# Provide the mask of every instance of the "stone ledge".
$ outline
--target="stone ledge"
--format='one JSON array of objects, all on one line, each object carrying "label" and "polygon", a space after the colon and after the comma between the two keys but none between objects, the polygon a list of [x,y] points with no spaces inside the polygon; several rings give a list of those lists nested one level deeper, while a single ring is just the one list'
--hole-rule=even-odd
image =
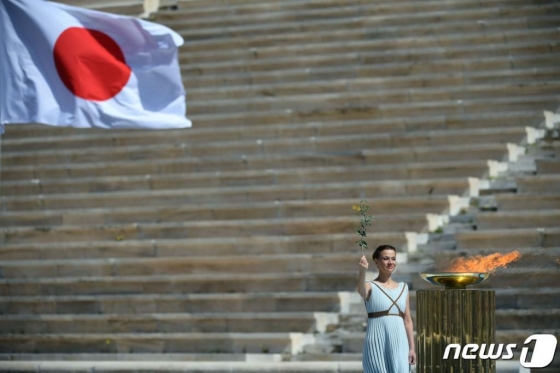
[{"label": "stone ledge", "polygon": [[[298,200],[317,200],[329,198],[361,198],[365,195],[374,195],[380,198],[407,196],[463,195],[470,188],[467,176],[447,177],[441,174],[448,173],[450,164],[441,163],[432,166],[432,174],[440,174],[438,178],[421,178],[422,167],[415,167],[410,170],[404,169],[401,179],[343,182],[329,182],[329,178],[323,178],[321,174],[336,173],[342,176],[347,168],[333,167],[323,169],[276,170],[272,173],[266,170],[262,171],[278,178],[286,177],[286,185],[281,185],[214,187],[208,185],[204,188],[200,187],[188,190],[171,188],[162,185],[158,188],[142,190],[133,190],[113,192],[48,194],[28,197],[4,197],[0,201],[4,210],[65,210],[135,206],[162,206],[176,204],[204,204],[208,206],[223,203],[248,203],[275,200],[279,201]],[[488,169],[486,162],[472,166],[469,161],[454,165],[461,165],[463,172],[468,171],[480,173]],[[386,167],[376,170],[389,172],[390,168]],[[174,181],[183,182],[184,178],[180,176]],[[369,173],[368,175],[383,177],[383,175]],[[461,172],[461,166],[455,170]],[[211,177],[211,172],[204,176]]]},{"label": "stone ledge", "polygon": [[530,247],[556,247],[560,246],[560,228],[553,228],[503,229],[496,229],[483,231],[463,232],[456,233],[458,248],[460,251],[464,248],[479,249],[483,248]]},{"label": "stone ledge", "polygon": [[[281,61],[289,61],[289,57],[296,60],[301,58],[324,55],[330,55],[336,53],[345,54],[360,50],[375,51],[388,54],[395,53],[401,49],[418,53],[421,48],[431,49],[443,46],[458,48],[465,47],[478,48],[485,44],[494,44],[499,46],[523,44],[532,39],[536,41],[555,40],[556,30],[550,28],[517,30],[486,30],[483,35],[479,32],[462,32],[456,33],[452,30],[445,36],[440,35],[436,37],[432,34],[411,35],[403,34],[376,35],[376,39],[371,39],[364,31],[358,32],[347,31],[333,35],[331,31],[326,32],[300,33],[238,38],[225,38],[190,41],[189,46],[189,53],[181,53],[178,60],[182,63],[198,64],[207,63],[211,66],[222,66],[217,60],[222,60],[227,56],[233,62],[244,61],[251,65],[259,65],[272,62],[275,58]],[[189,32],[181,32],[185,38],[189,38]]]},{"label": "stone ledge", "polygon": [[453,58],[447,58],[443,60],[433,60],[409,62],[396,61],[389,63],[349,66],[323,66],[311,68],[297,68],[285,70],[280,74],[275,74],[267,71],[259,72],[244,72],[228,74],[191,76],[186,81],[191,89],[202,88],[218,84],[226,87],[243,85],[276,84],[288,82],[313,82],[326,80],[368,78],[378,78],[382,76],[389,76],[401,79],[411,73],[418,74],[433,74],[434,72],[452,74],[460,70],[465,77],[475,73],[486,73],[500,71],[500,75],[495,75],[495,78],[509,72],[527,68],[552,68],[558,59],[557,52],[543,55],[533,55],[529,54],[517,55],[512,60],[512,56],[482,56],[475,58],[467,56],[459,59]]},{"label": "stone ledge", "polygon": [[[231,203],[226,203],[215,206],[184,206],[122,207],[82,209],[74,210],[61,210],[6,211],[0,217],[0,227],[37,225],[46,226],[92,224],[106,224],[161,221],[222,220],[251,219],[290,218],[297,218],[321,216],[325,217],[332,216],[340,217],[345,216],[356,216],[356,212],[349,208],[358,202],[354,199],[330,199],[326,200],[298,201]],[[449,207],[449,202],[445,196],[418,196],[414,197],[390,198],[379,198],[367,199],[372,211],[390,211],[395,214],[406,213],[437,213]]]},{"label": "stone ledge", "polygon": [[[512,12],[509,7],[503,5],[510,4],[521,5],[529,10],[535,6],[527,6],[527,2],[494,0],[475,10],[470,7],[470,3],[457,0],[443,4],[439,2],[405,2],[387,3],[379,4],[371,2],[357,6],[353,4],[316,10],[301,9],[297,10],[298,15],[302,14],[302,19],[312,21],[327,16],[331,18],[349,18],[366,15],[373,17],[372,24],[381,23],[384,19],[388,23],[396,23],[405,14],[412,16],[416,15],[415,22],[422,22],[427,15],[433,16],[428,20],[423,21],[427,24],[435,23],[435,17],[439,16],[438,20],[445,16],[452,19],[461,17],[453,16],[457,13],[461,16],[474,13],[480,18],[487,19],[489,14],[495,16],[508,11]],[[275,19],[286,20],[299,19],[292,15],[296,10],[286,11],[281,11],[277,8],[270,11],[263,11],[262,16],[255,14],[237,14],[228,7],[229,13],[224,15],[220,8],[200,11],[198,16],[193,23],[199,28],[212,23],[219,24],[220,19],[225,27],[247,24],[249,20],[261,23],[268,20],[270,22]],[[160,11],[155,15],[160,23],[179,18],[183,18],[192,11],[196,14],[196,9],[188,8],[175,11]],[[378,7],[387,14],[379,14],[375,12]],[[447,11],[441,7],[450,6],[453,11]],[[306,1],[301,3],[297,7],[305,6]],[[203,13],[211,12],[206,17]],[[414,23],[409,20],[405,24]],[[252,9],[247,4],[248,9]],[[261,10],[257,6],[256,10]],[[459,8],[460,12],[455,12]]]},{"label": "stone ledge", "polygon": [[154,258],[113,259],[101,260],[87,259],[83,260],[27,261],[16,261],[0,262],[0,269],[3,279],[41,278],[84,277],[112,276],[116,278],[134,276],[182,275],[189,274],[210,274],[216,271],[224,274],[243,273],[250,272],[254,274],[267,273],[272,267],[276,272],[299,273],[315,273],[329,271],[353,270],[356,266],[356,259],[360,252],[356,251],[331,253],[301,254],[283,254],[251,256],[243,255],[214,257]]},{"label": "stone ledge", "polygon": [[[183,32],[193,41],[206,39],[212,37],[235,38],[253,36],[256,29],[264,35],[288,35],[297,31],[306,34],[324,31],[337,27],[345,32],[332,35],[335,36],[349,34],[359,39],[368,35],[391,36],[402,36],[408,33],[425,31],[426,25],[407,24],[396,26],[388,25],[375,27],[374,25],[364,25],[364,20],[360,18],[341,18],[343,19],[313,20],[304,22],[298,21],[277,22],[253,25],[236,25],[228,27],[216,27],[196,28],[181,20],[166,20],[165,24]],[[466,16],[465,18],[431,25],[431,30],[438,33],[452,28],[456,32],[470,32],[480,30],[501,30],[520,29],[524,27],[531,21],[533,26],[537,28],[546,27],[552,27],[547,22],[553,22],[557,20],[557,16],[539,16],[547,7],[539,6],[529,20],[525,17],[518,17],[506,19],[489,19],[484,22],[474,22]],[[470,13],[474,16],[482,14]]]},{"label": "stone ledge", "polygon": [[[461,130],[446,129],[442,130],[416,131],[412,133],[392,132],[378,132],[374,134],[356,135],[335,135],[307,136],[298,138],[266,139],[255,139],[221,141],[209,140],[202,145],[197,143],[189,144],[185,142],[177,143],[176,138],[170,135],[165,142],[159,143],[130,145],[120,144],[108,147],[91,144],[87,147],[67,148],[68,141],[49,142],[49,145],[56,148],[47,152],[41,148],[28,151],[29,143],[10,151],[10,143],[3,144],[3,169],[10,170],[25,169],[29,167],[39,168],[54,164],[91,164],[99,162],[147,161],[151,159],[166,160],[188,158],[195,159],[199,162],[212,161],[221,158],[244,155],[249,159],[255,157],[292,157],[298,154],[303,155],[312,151],[327,153],[348,153],[348,149],[354,148],[356,153],[362,148],[367,156],[377,156],[376,160],[383,161],[383,156],[394,157],[397,153],[404,153],[403,147],[411,147],[420,155],[431,149],[450,153],[464,151],[468,144],[473,143],[475,151],[505,147],[504,143],[521,141],[527,134],[523,128],[497,127],[489,129],[472,128]],[[403,154],[400,159],[408,161],[421,161],[422,158],[407,157]],[[146,133],[144,141],[138,138],[138,142],[147,142],[151,137]]]},{"label": "stone ledge", "polygon": [[[286,236],[236,237],[204,238],[196,239],[128,240],[109,242],[100,241],[60,243],[61,242],[46,243],[42,242],[36,243],[4,245],[0,249],[0,257],[4,260],[46,260],[62,258],[74,259],[145,258],[200,257],[208,256],[209,251],[217,256],[232,255],[286,254],[295,253],[305,254],[322,253],[333,253],[347,250],[354,245],[356,235],[351,233],[337,234]],[[380,232],[367,235],[373,240],[384,242],[393,242],[395,247],[406,251],[407,240],[406,233],[396,233]]]},{"label": "stone ledge", "polygon": [[[387,135],[385,139],[380,136],[333,136],[317,138],[294,139],[290,142],[273,140],[249,140],[233,143],[208,143],[205,147],[169,145],[135,146],[123,146],[119,149],[98,147],[85,150],[60,150],[56,151],[36,150],[26,152],[6,153],[3,159],[3,167],[9,171],[25,171],[29,166],[36,169],[53,167],[53,165],[94,165],[98,162],[117,164],[124,166],[129,162],[146,164],[156,159],[160,162],[178,162],[187,158],[196,163],[216,162],[218,157],[224,159],[224,165],[232,162],[231,158],[245,157],[245,162],[252,163],[257,167],[266,162],[262,160],[255,160],[256,157],[265,158],[270,165],[283,168],[282,162],[301,162],[305,160],[312,165],[325,157],[312,156],[309,152],[314,151],[330,154],[364,159],[365,164],[375,165],[407,163],[445,162],[465,160],[486,159],[502,160],[507,153],[508,147],[502,142],[510,140],[517,140],[524,135],[522,131],[513,131],[509,128],[499,128],[500,134],[489,132],[479,133],[475,130],[468,134],[461,134],[465,141],[471,141],[477,145],[462,145],[456,138],[459,134],[450,133],[448,137],[442,136],[433,131],[425,137]],[[37,181],[39,187],[48,180]],[[353,147],[357,150],[349,151]],[[386,142],[395,143],[390,145]]]},{"label": "stone ledge", "polygon": [[[0,243],[13,243],[50,242],[113,241],[150,239],[222,237],[277,236],[315,235],[351,232],[356,228],[356,217],[342,217],[287,218],[190,221],[186,222],[134,223],[103,225],[86,225],[51,227],[24,227],[0,228]],[[396,232],[421,231],[428,222],[426,213],[408,214],[379,215],[379,221],[371,227],[371,232]]]},{"label": "stone ledge", "polygon": [[97,372],[165,372],[169,373],[176,372],[185,372],[200,373],[204,372],[221,373],[230,373],[234,372],[245,373],[260,373],[273,372],[282,373],[286,372],[301,373],[309,372],[334,373],[363,373],[362,362],[286,362],[276,363],[258,362],[254,363],[238,362],[198,362],[194,363],[188,362],[148,362],[144,361],[139,364],[135,362],[1,362],[0,371],[7,372],[13,371],[24,372],[35,372],[40,371],[44,373],[67,372],[86,372],[90,373]]},{"label": "stone ledge", "polygon": [[378,132],[403,133],[414,133],[423,131],[484,129],[496,126],[507,128],[520,128],[539,119],[540,111],[515,111],[491,113],[477,113],[453,115],[439,115],[420,117],[405,117],[377,119],[371,118],[362,120],[344,121],[330,121],[290,124],[275,124],[262,127],[251,126],[251,132],[246,125],[219,129],[194,127],[184,131],[169,130],[165,131],[151,131],[149,136],[143,131],[135,130],[123,131],[115,130],[108,134],[95,129],[90,129],[86,132],[79,129],[30,124],[23,126],[12,126],[2,137],[2,145],[4,150],[12,148],[14,152],[31,148],[38,150],[51,149],[55,143],[61,149],[96,147],[129,146],[155,144],[167,144],[172,139],[184,141],[188,140],[196,142],[200,140],[227,141],[297,138],[302,136],[315,137],[346,135],[350,133],[361,133],[373,128]]},{"label": "stone ledge", "polygon": [[[287,57],[283,59],[273,58],[269,61],[261,60],[203,63],[188,64],[183,61],[180,66],[184,77],[196,77],[202,75],[215,75],[215,77],[233,73],[250,73],[265,72],[269,74],[273,71],[284,71],[305,66],[308,69],[312,68],[341,66],[376,65],[409,62],[417,62],[429,60],[459,59],[470,59],[477,58],[518,55],[559,53],[559,47],[548,40],[539,39],[532,42],[520,42],[509,45],[469,45],[453,47],[441,47],[393,50],[383,52],[355,54],[351,52],[305,56]],[[557,105],[550,105],[542,108],[549,108]]]}]

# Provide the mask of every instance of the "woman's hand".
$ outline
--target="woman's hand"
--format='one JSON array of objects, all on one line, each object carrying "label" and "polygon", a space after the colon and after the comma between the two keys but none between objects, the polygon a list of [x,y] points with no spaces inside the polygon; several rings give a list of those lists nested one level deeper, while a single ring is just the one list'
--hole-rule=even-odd
[{"label": "woman's hand", "polygon": [[414,350],[410,350],[409,352],[408,359],[410,365],[415,365],[416,363],[416,354]]},{"label": "woman's hand", "polygon": [[363,255],[360,260],[359,265],[359,270],[362,271],[367,271],[369,264],[367,260],[365,255]]}]

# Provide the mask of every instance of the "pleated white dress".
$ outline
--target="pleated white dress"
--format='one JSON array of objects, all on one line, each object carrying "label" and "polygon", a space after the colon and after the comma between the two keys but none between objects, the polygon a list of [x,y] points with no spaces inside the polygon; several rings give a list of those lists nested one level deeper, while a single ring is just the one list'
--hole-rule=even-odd
[{"label": "pleated white dress", "polygon": [[374,313],[388,310],[390,315],[373,318],[368,318],[367,330],[364,342],[362,361],[364,373],[410,373],[408,358],[409,347],[403,318],[399,315],[399,311],[404,312],[406,308],[406,301],[408,294],[408,285],[400,282],[398,287],[394,289],[381,288],[376,284],[370,281],[372,290],[369,300],[364,300],[367,313]]}]

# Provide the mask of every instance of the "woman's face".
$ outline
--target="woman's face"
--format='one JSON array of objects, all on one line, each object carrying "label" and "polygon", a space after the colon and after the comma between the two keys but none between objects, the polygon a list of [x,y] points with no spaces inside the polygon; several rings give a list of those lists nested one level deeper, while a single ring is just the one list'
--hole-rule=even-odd
[{"label": "woman's face", "polygon": [[396,251],[389,249],[381,251],[378,259],[374,259],[379,269],[379,271],[391,273],[396,269]]}]

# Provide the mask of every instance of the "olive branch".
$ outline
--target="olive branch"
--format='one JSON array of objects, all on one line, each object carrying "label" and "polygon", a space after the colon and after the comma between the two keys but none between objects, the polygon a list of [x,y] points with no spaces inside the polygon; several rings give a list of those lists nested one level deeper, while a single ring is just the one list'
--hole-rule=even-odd
[{"label": "olive branch", "polygon": [[373,215],[368,215],[368,213],[370,206],[366,204],[368,200],[361,200],[359,206],[355,205],[351,208],[355,211],[359,213],[360,217],[360,226],[356,232],[362,237],[354,243],[360,247],[362,251],[368,248],[367,243],[365,239],[367,235],[366,231],[368,226],[372,226],[371,225],[373,219]]}]

